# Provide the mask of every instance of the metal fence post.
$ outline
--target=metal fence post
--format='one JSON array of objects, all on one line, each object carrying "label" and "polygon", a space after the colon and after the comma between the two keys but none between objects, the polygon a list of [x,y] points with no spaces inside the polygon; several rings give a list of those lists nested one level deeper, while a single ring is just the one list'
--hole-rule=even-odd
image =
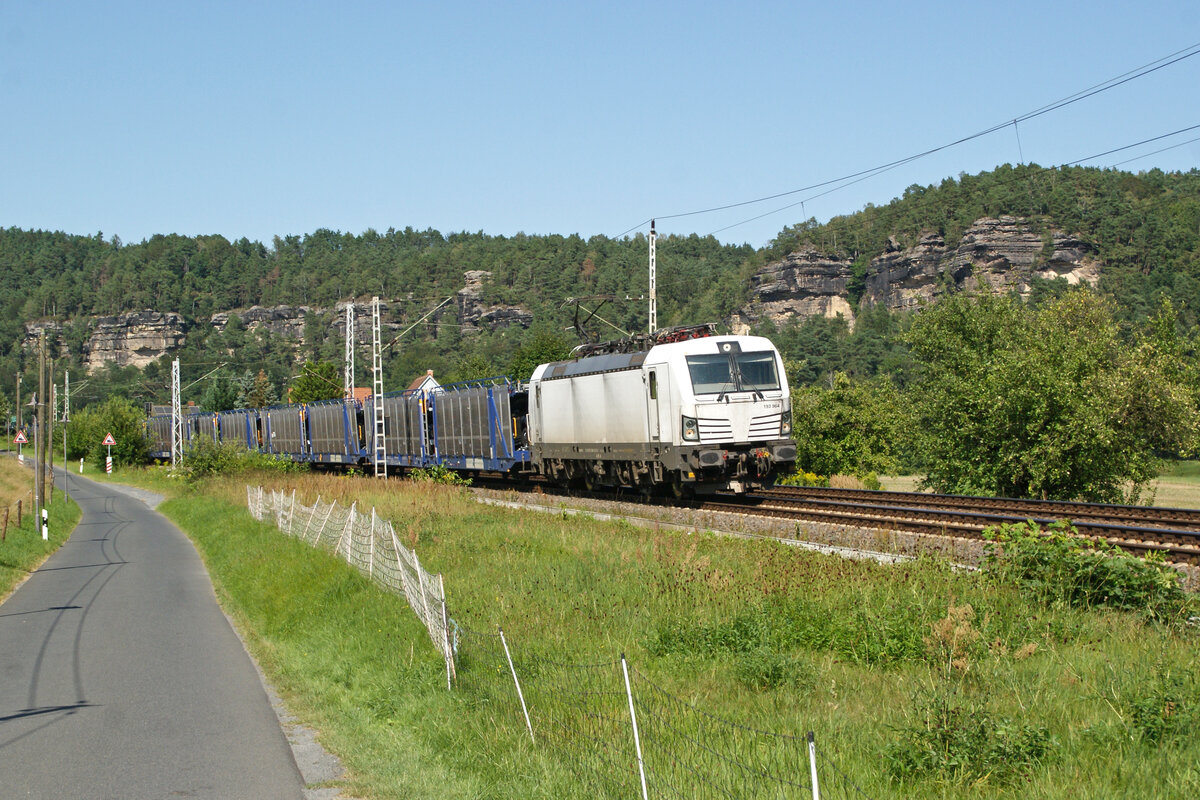
[{"label": "metal fence post", "polygon": [[529,715],[522,691],[502,628],[498,626],[499,635],[510,667],[527,726],[532,741],[536,743]]},{"label": "metal fence post", "polygon": [[816,761],[815,738],[813,732],[809,731],[807,734],[812,791],[812,796],[813,800],[819,800],[819,791]]},{"label": "metal fence post", "polygon": [[372,507],[372,515],[370,533],[369,549],[368,554],[368,575],[369,579],[373,579],[373,566],[374,550],[375,534],[377,522],[377,515],[375,507]]},{"label": "metal fence post", "polygon": [[430,626],[430,616],[425,589],[424,572],[420,565],[418,557],[414,549],[413,554],[413,558],[416,568],[419,584],[419,590],[422,606],[422,620],[428,629]]},{"label": "metal fence post", "polygon": [[347,534],[351,532],[355,523],[356,511],[356,502],[353,502],[349,512],[346,524],[335,548],[334,554],[339,554],[346,539]]},{"label": "metal fence post", "polygon": [[449,627],[443,576],[439,574],[438,578],[441,601],[443,644],[445,648],[445,652],[447,671],[448,691],[452,688],[451,679],[457,675],[454,663],[454,655],[453,644],[451,640]]},{"label": "metal fence post", "polygon": [[320,503],[320,495],[318,494],[311,513],[308,515],[302,536],[307,543],[308,540],[308,533]]},{"label": "metal fence post", "polygon": [[648,792],[644,764],[631,687],[625,654],[621,653],[621,661],[624,679],[628,700],[640,777],[643,800],[648,800]]}]

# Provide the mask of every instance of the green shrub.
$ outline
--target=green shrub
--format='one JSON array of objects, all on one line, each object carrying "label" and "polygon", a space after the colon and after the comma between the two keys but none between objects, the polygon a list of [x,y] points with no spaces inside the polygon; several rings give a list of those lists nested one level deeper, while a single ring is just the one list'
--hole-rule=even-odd
[{"label": "green shrub", "polygon": [[443,485],[468,486],[472,483],[470,479],[441,465],[434,464],[426,468],[415,468],[409,474],[409,479],[416,482],[428,482]]},{"label": "green shrub", "polygon": [[973,783],[985,778],[1003,784],[1026,774],[1048,756],[1056,744],[1046,728],[1020,723],[996,716],[983,707],[965,704],[951,692],[940,692],[917,706],[915,724],[896,729],[900,737],[886,746],[883,755],[886,766],[894,777],[905,780],[937,776],[954,782]]},{"label": "green shrub", "polygon": [[829,483],[829,476],[823,476],[801,470],[798,470],[790,474],[777,480],[778,485],[806,487],[828,487]]},{"label": "green shrub", "polygon": [[1144,612],[1155,618],[1176,620],[1185,617],[1196,601],[1185,594],[1180,574],[1154,556],[1139,559],[1105,542],[1079,538],[1069,522],[1057,522],[1044,531],[1035,523],[1031,521],[990,528],[983,533],[987,542],[983,567],[985,573],[1001,583],[1014,586],[1046,603],[1059,603],[1082,608],[1106,607]]},{"label": "green shrub", "polygon": [[190,483],[194,483],[208,476],[222,474],[232,474],[254,470],[261,470],[285,473],[303,471],[305,466],[286,457],[251,451],[243,444],[233,441],[219,442],[208,436],[200,436],[193,440],[176,473]]},{"label": "green shrub", "polygon": [[1119,699],[1124,708],[1130,729],[1144,742],[1156,746],[1181,738],[1194,736],[1200,728],[1200,685],[1194,672],[1172,672],[1160,662],[1151,669],[1141,673],[1134,685],[1125,691]]}]

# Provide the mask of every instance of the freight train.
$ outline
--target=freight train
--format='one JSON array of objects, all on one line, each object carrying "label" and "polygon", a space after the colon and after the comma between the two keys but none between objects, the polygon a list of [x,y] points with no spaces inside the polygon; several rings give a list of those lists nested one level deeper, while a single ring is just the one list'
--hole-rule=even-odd
[{"label": "freight train", "polygon": [[[688,493],[741,492],[770,483],[793,468],[797,449],[792,439],[790,395],[781,357],[772,342],[759,336],[715,335],[710,325],[671,329],[606,344],[581,345],[568,360],[539,365],[527,382],[496,378],[368,397],[363,403],[341,400],[185,415],[184,445],[201,435],[237,442],[255,450],[321,466],[369,467],[381,459],[389,471],[435,466],[470,474],[540,475],[564,485]],[[170,458],[171,416],[158,414],[146,422],[152,458]],[[382,405],[384,445],[377,453],[375,438],[376,402]]]}]

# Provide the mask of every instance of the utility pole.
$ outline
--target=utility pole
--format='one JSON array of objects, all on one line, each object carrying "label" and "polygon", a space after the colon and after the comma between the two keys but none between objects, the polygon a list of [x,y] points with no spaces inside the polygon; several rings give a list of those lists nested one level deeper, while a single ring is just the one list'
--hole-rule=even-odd
[{"label": "utility pole", "polygon": [[36,442],[35,451],[35,505],[37,513],[36,521],[40,526],[41,518],[41,509],[44,504],[45,470],[45,444],[43,440],[45,428],[46,357],[45,348],[45,330],[42,328],[39,344],[39,381],[37,397],[35,435]]},{"label": "utility pole", "polygon": [[64,491],[69,501],[69,468],[67,452],[67,424],[69,421],[69,398],[70,394],[69,377],[69,370],[64,370],[64,388],[62,425],[63,433],[63,443]]},{"label": "utility pole", "polygon": [[48,415],[46,437],[46,444],[48,467],[46,474],[48,478],[46,505],[50,505],[53,500],[53,491],[54,481],[53,468],[54,424],[57,411],[57,392],[54,380],[54,373],[53,360],[50,360],[48,370],[48,385],[50,393],[50,409]]}]

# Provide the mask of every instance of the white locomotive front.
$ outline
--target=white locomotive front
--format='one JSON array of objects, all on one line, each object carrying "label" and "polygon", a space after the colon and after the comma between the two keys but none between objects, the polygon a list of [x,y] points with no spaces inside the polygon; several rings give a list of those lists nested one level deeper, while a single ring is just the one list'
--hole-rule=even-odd
[{"label": "white locomotive front", "polygon": [[797,450],[791,438],[790,396],[781,358],[771,341],[758,336],[710,336],[706,326],[702,332],[631,352],[611,352],[538,366],[529,383],[529,427],[533,461],[549,478],[595,486],[650,488],[671,487],[676,493],[727,490],[740,492],[772,482],[777,474],[792,470]]}]

